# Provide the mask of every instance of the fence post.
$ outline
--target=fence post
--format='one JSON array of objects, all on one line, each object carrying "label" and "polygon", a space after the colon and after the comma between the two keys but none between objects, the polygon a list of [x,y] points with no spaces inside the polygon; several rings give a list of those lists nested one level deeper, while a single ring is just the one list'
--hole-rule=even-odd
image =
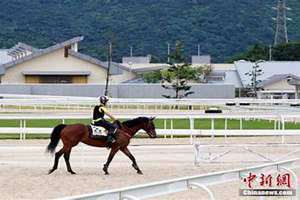
[{"label": "fence post", "polygon": [[243,129],[242,118],[240,118],[240,130],[242,130]]},{"label": "fence post", "polygon": [[190,115],[189,119],[190,123],[190,128],[191,132],[190,137],[190,142],[192,143],[194,131],[194,117],[193,119]]},{"label": "fence post", "polygon": [[[224,129],[227,130],[227,118],[225,118],[225,124]],[[226,130],[224,135],[225,139],[225,143],[227,143],[227,134]]]},{"label": "fence post", "polygon": [[[285,120],[283,116],[281,116],[282,126],[282,130],[285,130]],[[282,135],[282,138],[281,142],[282,144],[285,143],[285,137],[286,136]]]},{"label": "fence post", "polygon": [[171,119],[171,131],[172,129],[171,133],[172,131],[171,137],[173,140],[173,130],[174,132],[173,127],[173,119]]},{"label": "fence post", "polygon": [[[165,118],[164,120],[164,128],[166,131],[167,127],[167,122]],[[164,135],[165,140],[167,137],[166,132]]]},{"label": "fence post", "polygon": [[194,130],[194,117],[193,119],[190,115],[189,119],[190,121],[190,129],[193,130]]},{"label": "fence post", "polygon": [[27,139],[26,138],[26,121],[24,118],[23,123],[23,140]]},{"label": "fence post", "polygon": [[[215,130],[215,126],[214,123],[215,125],[214,121],[215,123],[214,118],[211,118],[211,130],[215,131],[213,130]],[[211,137],[214,138],[214,131]]]},{"label": "fence post", "polygon": [[23,123],[22,125],[23,122],[21,118],[20,121],[20,131],[19,136],[20,134],[19,138],[20,136],[20,140],[22,140],[22,131]]}]

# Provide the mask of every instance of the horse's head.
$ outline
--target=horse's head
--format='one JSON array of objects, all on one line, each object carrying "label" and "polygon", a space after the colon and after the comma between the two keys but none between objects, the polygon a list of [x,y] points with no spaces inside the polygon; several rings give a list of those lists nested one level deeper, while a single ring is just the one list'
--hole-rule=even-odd
[{"label": "horse's head", "polygon": [[157,136],[155,128],[154,121],[155,117],[152,117],[150,118],[145,122],[143,127],[142,129],[148,134],[150,138],[156,138]]}]

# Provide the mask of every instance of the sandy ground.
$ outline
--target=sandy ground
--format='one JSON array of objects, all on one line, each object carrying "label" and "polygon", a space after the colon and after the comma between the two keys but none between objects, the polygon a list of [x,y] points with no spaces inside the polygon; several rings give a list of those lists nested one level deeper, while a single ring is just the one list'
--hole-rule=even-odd
[{"label": "sandy ground", "polygon": [[[105,176],[101,170],[109,152],[105,149],[101,149],[80,145],[73,150],[71,156],[71,164],[77,175],[71,175],[66,171],[63,157],[60,161],[59,169],[51,175],[46,175],[53,163],[53,157],[44,153],[48,141],[44,140],[28,140],[24,141],[8,140],[4,140],[0,141],[0,199],[50,199],[99,191],[104,190],[130,186],[157,181],[176,178],[191,175],[198,175],[211,172],[261,164],[264,160],[239,149],[237,149],[216,163],[203,163],[199,166],[194,166],[194,150],[192,145],[189,145],[189,139],[134,139],[130,148],[144,174],[139,176],[132,167],[129,159],[121,153],[117,154],[109,168],[111,175]],[[239,182],[233,182],[215,186],[213,190],[215,195],[216,199],[259,199],[257,198],[238,197]],[[153,198],[153,200],[164,199],[168,200],[187,199],[208,199],[207,194],[200,189],[196,189],[186,192]],[[271,148],[260,148],[254,149],[261,153],[265,153],[272,158],[275,159],[296,148],[300,148],[300,146],[290,146]],[[216,153],[224,152],[224,148],[211,149]],[[257,138],[247,138],[246,142],[257,141]],[[268,139],[268,142],[278,142],[278,138]],[[234,138],[232,143],[241,143],[240,139]],[[212,142],[212,138],[208,138],[204,141],[208,143]],[[213,143],[222,142],[217,137]],[[287,159],[295,157],[295,155],[285,158]],[[290,141],[297,142],[292,137]]]}]

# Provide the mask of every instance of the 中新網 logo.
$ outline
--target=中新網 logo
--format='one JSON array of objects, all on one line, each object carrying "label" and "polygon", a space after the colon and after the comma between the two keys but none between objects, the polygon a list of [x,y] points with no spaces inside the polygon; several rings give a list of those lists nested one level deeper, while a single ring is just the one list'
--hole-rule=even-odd
[{"label": "\u4e2d\u65b0\u7db2 logo", "polygon": [[[293,182],[292,177],[290,173],[277,173],[267,174],[261,173],[257,174],[250,172],[240,177],[241,184],[240,189],[240,195],[243,196],[295,196],[295,189],[293,186]],[[298,180],[293,180],[296,181]]]}]

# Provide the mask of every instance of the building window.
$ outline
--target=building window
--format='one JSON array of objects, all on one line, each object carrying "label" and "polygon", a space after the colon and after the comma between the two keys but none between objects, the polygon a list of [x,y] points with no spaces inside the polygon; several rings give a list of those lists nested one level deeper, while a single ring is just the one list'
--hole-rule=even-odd
[{"label": "building window", "polygon": [[225,77],[223,76],[209,76],[207,77],[208,81],[224,81]]},{"label": "building window", "polygon": [[40,83],[49,84],[86,84],[88,81],[88,76],[86,75],[25,75],[25,83],[32,84],[36,84]]},{"label": "building window", "polygon": [[72,83],[72,76],[65,76],[67,75],[61,76],[63,75],[57,76],[51,75],[48,75],[44,76],[40,76],[39,81],[41,83],[50,83],[65,84]]}]

